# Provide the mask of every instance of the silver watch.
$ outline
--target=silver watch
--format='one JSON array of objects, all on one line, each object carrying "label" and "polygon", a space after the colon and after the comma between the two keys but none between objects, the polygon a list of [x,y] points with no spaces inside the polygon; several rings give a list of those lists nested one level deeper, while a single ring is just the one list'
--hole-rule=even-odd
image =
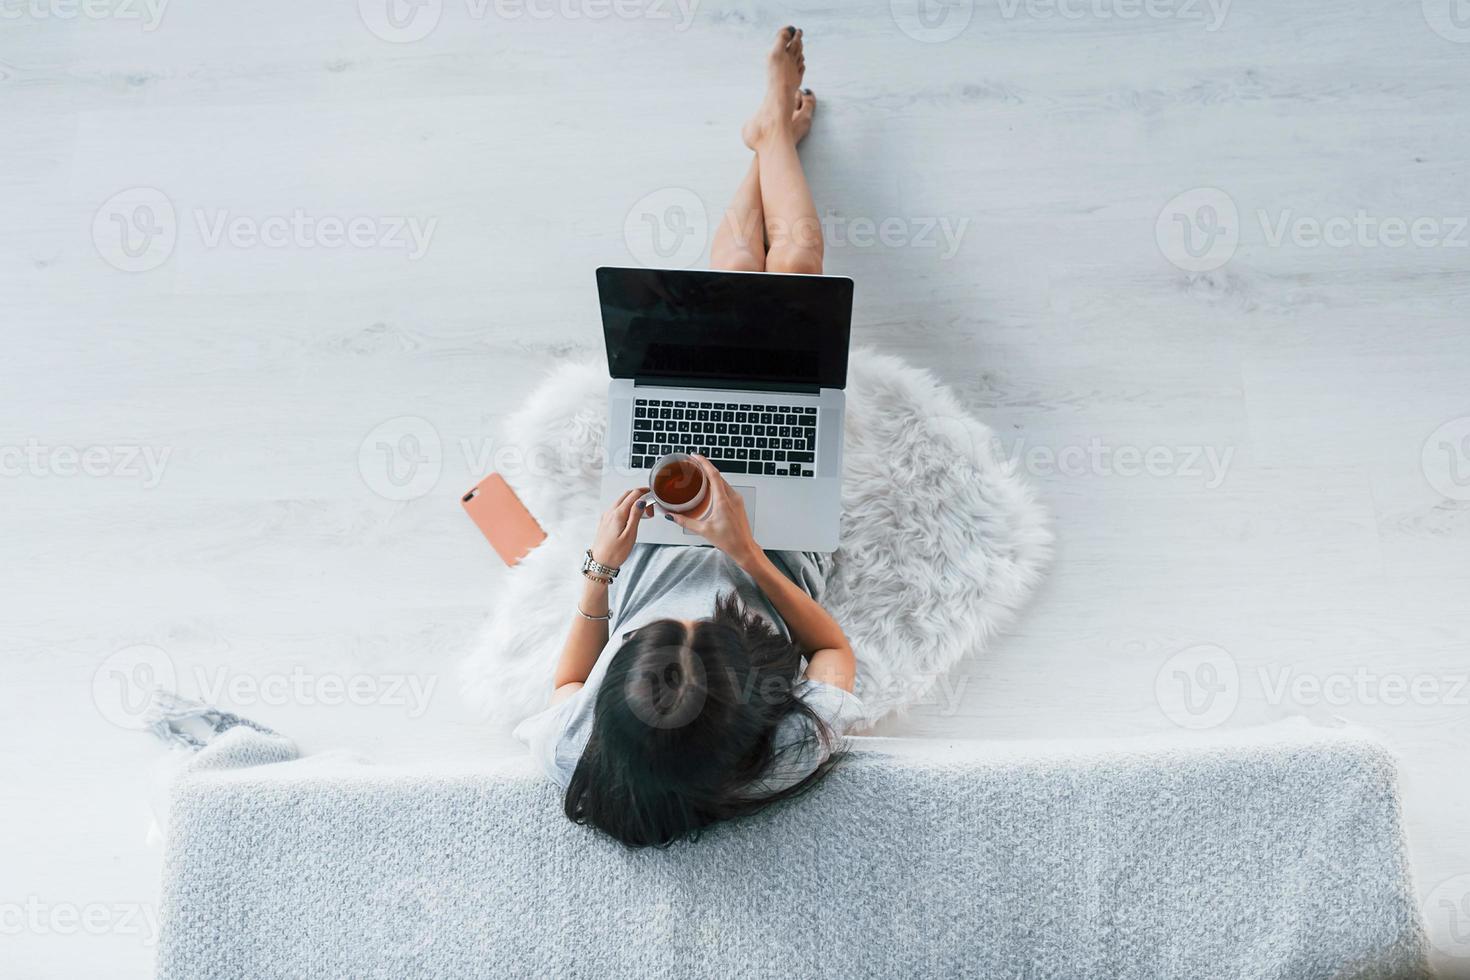
[{"label": "silver watch", "polygon": [[581,569],[581,574],[586,578],[608,584],[615,580],[620,571],[620,568],[605,565],[595,560],[589,548],[585,553],[585,557]]}]

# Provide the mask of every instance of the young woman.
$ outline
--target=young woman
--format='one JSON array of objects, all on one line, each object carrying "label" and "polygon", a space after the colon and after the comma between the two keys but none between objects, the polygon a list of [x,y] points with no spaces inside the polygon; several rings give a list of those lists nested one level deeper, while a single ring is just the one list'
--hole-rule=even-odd
[{"label": "young woman", "polygon": [[[565,790],[564,809],[570,820],[594,826],[630,846],[666,846],[718,821],[748,814],[809,789],[831,769],[840,737],[862,721],[862,706],[852,693],[856,661],[841,628],[819,603],[830,559],[811,553],[764,552],[753,538],[741,498],[709,461],[697,457],[710,484],[709,506],[698,517],[669,516],[714,547],[637,545],[638,527],[653,511],[642,504],[648,487],[630,488],[601,518],[590,553],[585,585],[555,675],[551,706],[516,729],[550,777]],[[711,244],[713,268],[819,274],[823,257],[821,229],[795,147],[810,127],[817,100],[800,86],[805,66],[802,31],[788,26],[778,36],[768,56],[768,88],[761,107],[741,132],[755,156]]]}]

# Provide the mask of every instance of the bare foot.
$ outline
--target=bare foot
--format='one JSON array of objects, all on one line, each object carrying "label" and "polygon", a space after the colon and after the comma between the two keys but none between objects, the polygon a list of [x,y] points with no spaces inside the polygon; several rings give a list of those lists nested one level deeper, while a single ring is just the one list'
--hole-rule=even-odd
[{"label": "bare foot", "polygon": [[810,130],[817,102],[816,98],[811,89],[802,89],[797,94],[797,107],[791,118],[791,126],[795,141],[799,143],[804,139]]},{"label": "bare foot", "polygon": [[767,89],[762,102],[755,115],[742,126],[742,140],[752,149],[767,139],[795,138],[793,128],[798,108],[799,90],[805,67],[801,29],[788,26],[778,33],[768,54],[767,67]]}]

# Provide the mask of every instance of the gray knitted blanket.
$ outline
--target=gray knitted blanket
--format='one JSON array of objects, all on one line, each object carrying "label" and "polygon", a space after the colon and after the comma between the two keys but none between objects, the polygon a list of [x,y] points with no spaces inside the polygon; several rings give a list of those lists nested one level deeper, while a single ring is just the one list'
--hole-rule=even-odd
[{"label": "gray knitted blanket", "polygon": [[1363,733],[1287,723],[1242,733],[1109,742],[987,743],[855,739],[853,755],[810,796],[665,852],[630,852],[564,820],[555,791],[522,763],[406,771],[323,757],[295,760],[290,742],[269,733],[235,727],[194,756],[172,790],[158,971],[162,978],[792,977],[1181,978],[1403,978],[1425,976],[1423,938],[1406,866],[1393,759]]}]

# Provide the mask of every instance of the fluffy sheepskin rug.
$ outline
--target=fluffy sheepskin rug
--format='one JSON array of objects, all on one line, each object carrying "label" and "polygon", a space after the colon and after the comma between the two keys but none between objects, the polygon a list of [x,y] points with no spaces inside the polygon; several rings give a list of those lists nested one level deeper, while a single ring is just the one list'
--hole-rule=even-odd
[{"label": "fluffy sheepskin rug", "polygon": [[[1009,622],[1041,579],[1052,543],[1046,513],[1012,463],[1001,454],[990,430],[963,410],[950,391],[928,374],[885,355],[857,349],[850,362],[841,543],[825,602],[852,642],[858,662],[857,690],[873,723],[924,698],[963,657],[979,655],[996,632]],[[548,533],[547,541],[507,574],[475,649],[461,667],[465,699],[494,723],[508,727],[545,706],[553,668],[581,582],[576,572],[597,520],[607,385],[605,365],[595,362],[562,366],[505,422],[501,471]]]}]

